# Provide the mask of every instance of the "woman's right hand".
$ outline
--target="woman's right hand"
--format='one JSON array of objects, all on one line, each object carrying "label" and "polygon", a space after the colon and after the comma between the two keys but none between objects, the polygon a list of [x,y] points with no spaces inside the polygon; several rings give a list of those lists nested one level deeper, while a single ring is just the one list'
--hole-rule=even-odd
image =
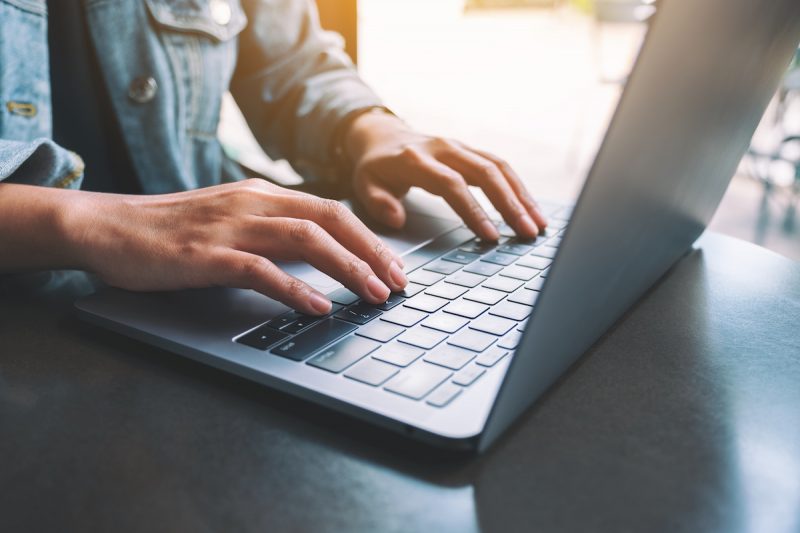
[{"label": "woman's right hand", "polygon": [[272,261],[303,260],[339,281],[368,302],[381,303],[388,298],[390,291],[401,291],[408,282],[402,270],[402,260],[397,256],[341,203],[282,188],[261,180],[254,179],[179,193],[149,196],[137,196],[85,193],[75,195],[65,224],[69,235],[72,263],[97,274],[109,285],[136,291],[166,290],[219,286],[253,289],[307,314],[326,314],[332,305],[326,297],[302,281],[283,272]]}]

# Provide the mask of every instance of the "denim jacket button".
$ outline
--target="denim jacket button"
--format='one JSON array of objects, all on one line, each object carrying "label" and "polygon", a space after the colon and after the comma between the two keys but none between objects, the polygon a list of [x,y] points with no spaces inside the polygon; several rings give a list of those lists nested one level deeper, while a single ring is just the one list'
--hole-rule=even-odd
[{"label": "denim jacket button", "polygon": [[136,77],[131,83],[129,87],[128,94],[129,98],[135,102],[141,104],[149,102],[155,97],[158,87],[156,80],[152,77]]},{"label": "denim jacket button", "polygon": [[224,26],[228,24],[232,17],[232,12],[229,0],[210,0],[210,11],[213,19],[218,25]]}]

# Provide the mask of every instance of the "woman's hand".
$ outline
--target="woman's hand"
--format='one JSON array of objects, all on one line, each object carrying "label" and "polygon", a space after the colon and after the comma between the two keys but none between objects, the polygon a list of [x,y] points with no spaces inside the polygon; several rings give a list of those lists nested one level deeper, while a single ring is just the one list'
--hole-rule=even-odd
[{"label": "woman's hand", "polygon": [[414,132],[394,116],[383,113],[366,113],[356,118],[346,133],[345,150],[354,163],[354,191],[374,218],[392,227],[401,227],[407,216],[399,199],[414,185],[443,197],[477,236],[490,240],[498,240],[499,234],[486,213],[471,194],[468,185],[480,187],[508,224],[522,237],[533,238],[546,226],[546,221],[520,179],[505,161],[489,153],[470,148],[456,141],[427,136]]},{"label": "woman's hand", "polygon": [[214,286],[250,288],[308,314],[326,314],[332,305],[323,294],[279,269],[273,260],[303,260],[337,280],[369,302],[380,303],[388,298],[390,290],[399,291],[408,283],[401,269],[402,261],[341,203],[281,188],[260,180],[249,180],[181,193],[152,196],[133,196],[87,193],[76,193],[65,225],[69,230],[74,263],[97,274],[110,285],[131,290],[162,290]]}]

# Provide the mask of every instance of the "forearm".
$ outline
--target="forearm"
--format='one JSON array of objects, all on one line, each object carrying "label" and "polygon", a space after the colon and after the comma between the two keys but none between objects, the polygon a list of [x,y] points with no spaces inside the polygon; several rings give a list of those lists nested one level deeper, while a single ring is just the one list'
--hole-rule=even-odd
[{"label": "forearm", "polygon": [[6,273],[50,269],[82,269],[86,267],[79,251],[75,245],[80,228],[72,226],[76,211],[84,209],[86,196],[92,194],[80,191],[16,184],[0,183],[0,273]]}]

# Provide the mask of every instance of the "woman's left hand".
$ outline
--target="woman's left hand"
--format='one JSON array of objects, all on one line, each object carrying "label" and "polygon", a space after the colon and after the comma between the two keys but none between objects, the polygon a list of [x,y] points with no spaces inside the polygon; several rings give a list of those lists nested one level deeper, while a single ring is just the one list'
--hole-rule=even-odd
[{"label": "woman's left hand", "polygon": [[546,221],[520,179],[507,163],[495,155],[469,147],[457,141],[424,135],[413,131],[397,118],[387,113],[366,113],[355,119],[346,133],[345,146],[347,154],[354,163],[354,192],[374,218],[392,227],[402,227],[407,216],[400,200],[410,188],[416,186],[443,197],[476,235],[486,240],[496,240],[500,237],[495,226],[469,190],[469,185],[481,188],[504,219],[521,237],[534,238],[546,225]]}]

